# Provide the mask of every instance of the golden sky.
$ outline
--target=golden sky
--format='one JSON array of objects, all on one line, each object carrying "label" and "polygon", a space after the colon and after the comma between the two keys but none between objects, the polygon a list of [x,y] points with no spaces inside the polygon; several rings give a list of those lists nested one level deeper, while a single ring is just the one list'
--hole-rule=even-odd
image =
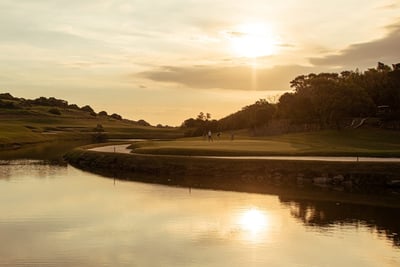
[{"label": "golden sky", "polygon": [[303,0],[248,0],[244,1],[212,0],[35,0],[0,0],[0,92],[9,92],[17,97],[34,98],[41,96],[61,98],[80,105],[90,104],[96,111],[116,112],[129,119],[144,119],[153,124],[179,125],[185,119],[196,116],[200,111],[211,113],[213,118],[221,118],[261,98],[272,100],[284,92],[290,90],[289,81],[299,75],[312,72],[335,71],[358,68],[362,70],[375,66],[379,60],[388,64],[400,62],[400,0],[341,0],[329,1]]}]

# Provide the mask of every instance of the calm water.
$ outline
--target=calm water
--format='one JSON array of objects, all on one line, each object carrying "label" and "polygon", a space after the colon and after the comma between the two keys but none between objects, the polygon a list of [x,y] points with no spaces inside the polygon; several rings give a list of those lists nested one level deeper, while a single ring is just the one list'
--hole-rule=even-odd
[{"label": "calm water", "polygon": [[400,242],[397,234],[400,229],[399,209],[352,205],[326,202],[302,201],[281,198],[277,196],[178,188],[115,180],[84,172],[69,166],[50,165],[36,160],[0,161],[0,266],[286,266],[400,266]]}]

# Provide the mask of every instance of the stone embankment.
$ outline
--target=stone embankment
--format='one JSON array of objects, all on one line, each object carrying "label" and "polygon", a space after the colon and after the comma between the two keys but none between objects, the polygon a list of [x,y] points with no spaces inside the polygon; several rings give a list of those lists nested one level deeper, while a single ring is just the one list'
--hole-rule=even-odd
[{"label": "stone embankment", "polygon": [[203,188],[209,188],[253,192],[268,192],[267,188],[271,186],[299,188],[318,188],[333,191],[360,192],[365,193],[376,193],[397,192],[400,187],[400,163],[390,162],[331,162],[313,161],[245,159],[204,158],[185,156],[173,156],[151,155],[127,154],[93,151],[81,149],[75,149],[64,156],[70,164],[83,169],[116,177],[124,177],[135,180],[147,182]]}]

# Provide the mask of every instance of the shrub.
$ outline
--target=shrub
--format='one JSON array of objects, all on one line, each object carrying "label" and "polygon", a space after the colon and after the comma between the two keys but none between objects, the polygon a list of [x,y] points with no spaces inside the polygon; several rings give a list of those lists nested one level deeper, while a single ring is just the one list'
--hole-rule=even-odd
[{"label": "shrub", "polygon": [[9,100],[14,100],[15,98],[9,93],[0,93],[0,99]]},{"label": "shrub", "polygon": [[102,125],[101,124],[97,124],[97,125],[94,129],[95,132],[104,132],[104,129]]},{"label": "shrub", "polygon": [[138,121],[137,124],[141,126],[151,126],[150,123],[146,122],[146,121],[142,119]]},{"label": "shrub", "polygon": [[4,101],[0,100],[0,108],[11,109],[20,109],[20,107],[16,104],[14,102]]},{"label": "shrub", "polygon": [[50,113],[56,115],[61,115],[61,113],[59,109],[55,108],[52,108],[47,111]]},{"label": "shrub", "polygon": [[120,114],[113,113],[111,116],[111,118],[113,118],[117,120],[122,120],[122,116],[118,115]]},{"label": "shrub", "polygon": [[69,109],[79,110],[80,108],[75,104],[71,104],[69,105],[68,106]]},{"label": "shrub", "polygon": [[68,106],[68,102],[64,100],[54,98],[54,97],[47,98],[45,97],[39,97],[39,98],[32,100],[28,100],[29,103],[36,105],[47,106],[63,108],[67,108]]},{"label": "shrub", "polygon": [[94,110],[88,105],[85,106],[80,109],[85,112],[92,113],[94,113]]}]

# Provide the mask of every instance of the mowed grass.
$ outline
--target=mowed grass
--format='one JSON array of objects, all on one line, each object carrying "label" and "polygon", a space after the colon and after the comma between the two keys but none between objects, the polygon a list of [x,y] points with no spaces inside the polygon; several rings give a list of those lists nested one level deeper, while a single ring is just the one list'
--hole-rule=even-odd
[{"label": "mowed grass", "polygon": [[223,133],[220,139],[214,136],[214,141],[210,142],[202,137],[196,138],[181,139],[174,141],[150,141],[134,144],[132,147],[135,153],[172,155],[203,155],[226,156],[244,156],[299,155],[342,156],[365,156],[388,157],[400,157],[400,133],[393,131],[389,131],[377,129],[346,129],[339,131],[327,131],[289,134],[259,138],[254,138],[244,135],[237,135],[233,141],[230,140],[230,135]]},{"label": "mowed grass", "polygon": [[29,129],[23,126],[17,124],[11,123],[0,123],[0,144],[15,143],[19,142],[26,143],[45,141],[49,139],[47,136],[37,133],[33,131],[35,129]]}]

